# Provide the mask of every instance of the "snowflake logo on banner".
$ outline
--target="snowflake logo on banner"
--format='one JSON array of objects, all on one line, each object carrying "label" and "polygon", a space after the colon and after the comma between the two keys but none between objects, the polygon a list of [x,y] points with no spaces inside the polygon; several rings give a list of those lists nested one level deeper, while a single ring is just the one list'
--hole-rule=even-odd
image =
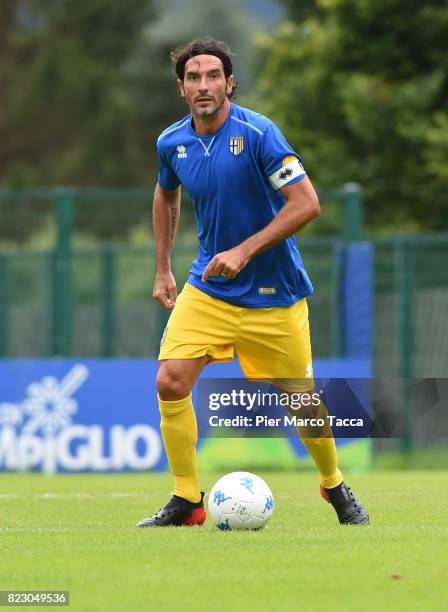
[{"label": "snowflake logo on banner", "polygon": [[40,431],[46,435],[53,435],[68,425],[72,424],[72,416],[77,410],[78,404],[71,396],[85,381],[89,375],[88,369],[84,365],[78,364],[60,382],[54,377],[45,377],[41,381],[30,384],[27,389],[28,396],[21,404],[23,415],[30,416],[21,431],[34,434]]}]

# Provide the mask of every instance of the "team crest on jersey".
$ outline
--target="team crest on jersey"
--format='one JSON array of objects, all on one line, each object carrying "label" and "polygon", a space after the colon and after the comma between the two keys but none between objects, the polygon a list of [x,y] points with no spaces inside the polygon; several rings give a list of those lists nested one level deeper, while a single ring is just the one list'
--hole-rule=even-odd
[{"label": "team crest on jersey", "polygon": [[183,145],[178,145],[176,148],[178,154],[178,158],[187,158],[187,150],[185,146]]},{"label": "team crest on jersey", "polygon": [[231,137],[230,140],[230,150],[232,154],[237,155],[241,154],[243,152],[244,148],[244,137],[242,136],[238,136],[236,137]]}]

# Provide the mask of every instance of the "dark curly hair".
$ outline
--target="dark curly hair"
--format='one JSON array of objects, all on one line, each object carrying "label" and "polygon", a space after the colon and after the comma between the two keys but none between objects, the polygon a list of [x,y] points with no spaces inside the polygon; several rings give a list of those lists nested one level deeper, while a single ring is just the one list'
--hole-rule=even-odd
[{"label": "dark curly hair", "polygon": [[[233,73],[233,69],[231,57],[235,55],[230,49],[226,43],[222,41],[216,40],[210,37],[200,37],[193,40],[173,50],[170,54],[170,58],[174,65],[177,77],[182,81],[184,80],[185,66],[188,60],[195,56],[204,54],[209,55],[213,55],[219,58],[223,64],[225,76],[227,80]],[[237,86],[237,81],[235,80],[231,93],[227,96],[230,98],[234,97]]]}]

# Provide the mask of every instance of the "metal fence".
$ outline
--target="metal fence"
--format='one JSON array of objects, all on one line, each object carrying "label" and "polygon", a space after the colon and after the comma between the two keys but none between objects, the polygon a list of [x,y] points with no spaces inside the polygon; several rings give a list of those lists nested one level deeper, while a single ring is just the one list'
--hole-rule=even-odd
[{"label": "metal fence", "polygon": [[[34,191],[0,191],[0,356],[155,356],[167,313],[151,298],[154,270],[154,251],[150,231],[151,194],[139,191],[83,191],[59,189]],[[374,363],[377,376],[445,376],[448,369],[448,262],[448,234],[373,238],[375,256],[374,321]],[[301,232],[299,243],[306,267],[317,290],[309,300],[314,354],[319,357],[342,356],[344,351],[340,293],[341,277],[341,252],[348,241],[361,239],[362,212],[361,191],[350,184],[339,190],[319,194],[326,214],[313,224],[324,236]],[[183,205],[181,232],[174,254],[174,270],[179,286],[183,284],[195,254],[194,233],[188,200]],[[146,227],[140,247],[134,235]],[[334,220],[333,226],[324,219],[329,216]]]},{"label": "metal fence", "polygon": [[[92,191],[59,188],[33,191],[0,191],[0,356],[155,356],[167,314],[151,297],[154,271],[154,248],[150,231],[152,193],[132,190]],[[322,356],[336,355],[340,352],[339,273],[338,253],[341,243],[360,237],[362,222],[362,193],[357,185],[349,184],[340,189],[318,194],[325,203],[327,214],[313,224],[312,231],[318,231],[324,237],[314,237],[308,228],[301,244],[307,267],[320,290],[311,301],[315,354]],[[174,270],[180,287],[183,283],[195,254],[193,209],[187,196],[183,201],[181,230],[174,253]],[[143,246],[136,246],[135,234],[140,232],[146,240]]]},{"label": "metal fence", "polygon": [[375,332],[374,353],[375,372],[377,376],[401,377],[406,378],[419,377],[447,377],[448,370],[448,234],[434,234],[375,239],[375,285],[374,289],[375,309]]},{"label": "metal fence", "polygon": [[[375,265],[374,310],[375,322],[374,363],[376,377],[405,379],[422,378],[448,378],[448,234],[438,234],[375,239]],[[403,389],[399,404],[402,415],[403,435],[399,438],[374,440],[373,449],[376,456],[387,462],[378,464],[393,467],[411,467],[422,466],[433,469],[441,468],[446,462],[446,445],[448,441],[440,439],[440,432],[446,429],[446,425],[442,426],[441,410],[430,411],[416,423],[411,420],[410,399]]]},{"label": "metal fence", "polygon": [[[15,357],[52,356],[155,356],[168,313],[152,299],[152,286],[154,271],[154,248],[132,248],[107,244],[97,249],[73,250],[70,255],[70,263],[63,266],[54,252],[36,251],[3,254],[0,259],[0,355]],[[338,355],[339,322],[338,277],[337,253],[341,242],[332,239],[308,240],[303,243],[301,250],[308,270],[319,290],[310,300],[310,309],[314,335],[314,348],[316,356]],[[174,256],[174,272],[180,289],[185,280],[195,253],[195,246],[178,246]]]}]

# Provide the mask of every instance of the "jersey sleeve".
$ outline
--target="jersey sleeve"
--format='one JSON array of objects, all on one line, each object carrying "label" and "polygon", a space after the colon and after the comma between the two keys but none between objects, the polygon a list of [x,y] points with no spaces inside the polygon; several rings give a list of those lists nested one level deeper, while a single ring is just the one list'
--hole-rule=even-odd
[{"label": "jersey sleeve", "polygon": [[163,150],[158,141],[157,145],[158,165],[159,166],[158,181],[159,185],[164,189],[168,191],[174,191],[180,184],[180,180],[167,159]]},{"label": "jersey sleeve", "polygon": [[302,160],[299,154],[289,145],[281,131],[275,124],[271,124],[263,134],[261,150],[261,162],[264,173],[272,187],[277,190],[286,185],[295,183],[303,179],[306,175]]}]

